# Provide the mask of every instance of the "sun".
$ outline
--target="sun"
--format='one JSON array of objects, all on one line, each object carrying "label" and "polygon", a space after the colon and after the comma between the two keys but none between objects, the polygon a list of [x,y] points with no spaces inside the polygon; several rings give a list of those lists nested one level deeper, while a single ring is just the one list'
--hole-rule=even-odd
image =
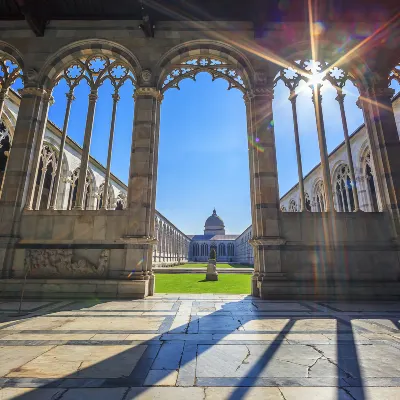
[{"label": "sun", "polygon": [[315,73],[311,75],[308,78],[307,84],[310,86],[313,86],[318,84],[322,84],[325,76],[323,73]]}]

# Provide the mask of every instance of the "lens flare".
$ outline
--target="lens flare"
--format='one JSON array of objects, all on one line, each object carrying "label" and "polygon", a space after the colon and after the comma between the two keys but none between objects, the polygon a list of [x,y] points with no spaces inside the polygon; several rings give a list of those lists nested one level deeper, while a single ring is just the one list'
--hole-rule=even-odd
[{"label": "lens flare", "polygon": [[260,140],[257,136],[254,140],[249,134],[248,139],[248,141],[251,146],[253,147],[259,152],[263,153],[265,150],[263,146],[261,146],[260,141]]}]

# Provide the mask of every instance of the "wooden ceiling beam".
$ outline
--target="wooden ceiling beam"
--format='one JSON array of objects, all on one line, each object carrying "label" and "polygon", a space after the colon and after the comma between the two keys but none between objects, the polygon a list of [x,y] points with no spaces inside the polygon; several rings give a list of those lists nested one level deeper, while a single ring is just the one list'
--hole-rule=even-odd
[{"label": "wooden ceiling beam", "polygon": [[36,36],[40,37],[44,36],[45,28],[48,22],[44,17],[40,15],[41,7],[38,7],[38,3],[41,3],[41,0],[14,0],[19,8],[31,30],[35,33]]}]

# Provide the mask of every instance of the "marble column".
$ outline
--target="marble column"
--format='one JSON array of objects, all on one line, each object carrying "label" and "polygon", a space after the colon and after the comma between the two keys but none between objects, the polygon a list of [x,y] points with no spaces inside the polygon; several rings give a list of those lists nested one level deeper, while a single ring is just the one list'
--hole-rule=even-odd
[{"label": "marble column", "polygon": [[72,103],[75,98],[73,95],[73,88],[66,94],[67,100],[67,104],[65,113],[61,141],[59,151],[59,156],[55,178],[54,183],[54,188],[51,194],[50,209],[55,209],[56,205],[59,187],[61,175],[63,158],[66,140],[70,113]]},{"label": "marble column", "polygon": [[85,130],[83,146],[82,151],[80,168],[79,173],[78,185],[76,197],[75,209],[79,210],[83,210],[85,207],[86,181],[87,174],[88,170],[89,159],[90,153],[90,148],[93,126],[95,111],[96,104],[98,97],[97,90],[92,89],[89,95],[89,102]]},{"label": "marble column", "polygon": [[305,196],[302,165],[301,152],[299,135],[298,122],[296,104],[297,95],[293,89],[290,94],[289,100],[291,101],[294,130],[296,150],[297,163],[298,171],[299,184],[300,198],[300,207],[299,211],[302,212],[306,210],[305,205]]},{"label": "marble column", "polygon": [[353,211],[360,211],[358,193],[357,183],[355,177],[354,166],[351,147],[346,116],[344,106],[344,101],[345,95],[342,90],[343,89],[338,89],[337,94],[336,100],[338,101],[340,109],[341,115],[342,124],[344,133],[345,141],[347,156],[349,164],[350,176],[353,186],[353,194],[355,210]]},{"label": "marble column", "polygon": [[108,200],[108,192],[110,176],[111,161],[112,155],[113,142],[116,116],[117,104],[120,98],[120,97],[116,91],[112,96],[113,102],[112,115],[110,129],[109,140],[108,151],[106,171],[104,187],[103,194],[103,198],[102,209],[109,209]]},{"label": "marble column", "polygon": [[43,167],[41,171],[41,175],[39,184],[38,191],[36,199],[35,210],[39,210],[40,208],[41,199],[42,195],[45,177],[47,169],[47,164],[45,159],[43,157]]},{"label": "marble column", "polygon": [[27,197],[29,183],[33,178],[34,174],[35,154],[40,154],[48,112],[50,96],[48,92],[42,88],[32,87],[25,87],[21,92],[21,98],[18,116],[15,128],[13,140],[13,148],[8,161],[7,170],[4,181],[2,196],[0,203],[0,263],[3,267],[2,274],[4,278],[10,277],[14,253],[14,244],[18,239],[20,222],[22,213]]},{"label": "marble column", "polygon": [[[39,128],[39,134],[37,138],[38,143],[35,147],[35,152],[33,156],[32,173],[29,181],[25,206],[25,210],[33,210],[37,206],[33,204],[36,190],[36,185],[37,177],[39,172],[43,143],[44,136],[47,124],[47,114],[46,118],[42,119],[42,124]],[[53,103],[54,99],[50,94],[46,94],[43,99],[44,102],[46,102],[47,113],[49,108]]]},{"label": "marble column", "polygon": [[0,91],[0,121],[3,113],[5,101],[7,99],[8,95],[8,88],[1,88]]},{"label": "marble column", "polygon": [[134,94],[135,104],[132,142],[127,200],[129,215],[128,231],[126,236],[129,242],[127,250],[126,262],[127,274],[131,265],[137,265],[138,260],[143,260],[140,268],[136,269],[132,275],[132,279],[144,281],[148,295],[153,295],[155,278],[152,269],[152,248],[156,243],[154,236],[155,198],[156,186],[160,107],[162,95],[155,87],[137,87]]},{"label": "marble column", "polygon": [[333,198],[329,161],[328,153],[327,149],[323,115],[322,107],[321,84],[317,84],[313,85],[312,89],[313,93],[312,98],[314,105],[318,136],[319,146],[320,152],[321,166],[322,170],[326,204],[325,205],[325,211],[334,211]]},{"label": "marble column", "polygon": [[360,98],[366,124],[371,150],[371,155],[374,165],[376,182],[379,190],[381,205],[383,211],[388,211],[391,215],[393,233],[395,237],[400,236],[400,143],[395,119],[391,101],[394,91],[387,87],[387,78],[381,77],[374,80],[362,93]]},{"label": "marble column", "polygon": [[273,90],[272,83],[268,84],[264,72],[257,72],[254,90],[244,96],[246,106],[248,138],[248,144],[250,171],[250,183],[253,235],[251,242],[254,249],[255,266],[252,281],[252,294],[264,298],[268,297],[270,285],[274,284],[273,280],[283,280],[284,276],[281,269],[281,262],[280,247],[284,242],[280,235],[279,189],[278,184],[276,153],[272,110]]}]

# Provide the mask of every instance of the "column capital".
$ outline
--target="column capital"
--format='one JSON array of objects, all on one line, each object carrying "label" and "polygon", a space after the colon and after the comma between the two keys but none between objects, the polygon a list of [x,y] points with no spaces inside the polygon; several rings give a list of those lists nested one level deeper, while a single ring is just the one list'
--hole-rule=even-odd
[{"label": "column capital", "polygon": [[161,102],[162,101],[164,97],[163,95],[157,88],[153,87],[136,87],[135,91],[134,92],[133,97],[135,100],[140,96],[149,96],[154,97],[157,101]]},{"label": "column capital", "polygon": [[338,89],[337,91],[337,95],[335,99],[336,100],[340,103],[342,104],[344,103],[344,99],[346,95],[341,89]]},{"label": "column capital", "polygon": [[294,91],[296,90],[291,90],[290,93],[288,100],[292,102],[292,103],[295,102],[296,102],[297,96],[298,96],[296,92]]},{"label": "column capital", "polygon": [[321,86],[323,86],[319,83],[315,84],[310,85],[310,86],[312,90],[312,101],[315,105],[315,99],[317,98],[320,104],[322,103]]},{"label": "column capital", "polygon": [[98,98],[98,94],[97,89],[92,89],[89,95],[89,102],[96,102]]},{"label": "column capital", "polygon": [[73,101],[75,100],[75,96],[73,95],[73,91],[70,91],[66,93],[67,100]]},{"label": "column capital", "polygon": [[28,95],[29,96],[34,96],[43,97],[45,100],[50,101],[51,97],[51,91],[49,90],[37,87],[25,87],[19,90],[19,94],[22,96]]},{"label": "column capital", "polygon": [[116,102],[118,102],[120,99],[120,97],[118,93],[113,93],[112,95],[112,99]]},{"label": "column capital", "polygon": [[2,87],[0,91],[0,101],[2,101],[8,98],[8,89],[10,88],[6,87],[2,88],[4,87]]}]

